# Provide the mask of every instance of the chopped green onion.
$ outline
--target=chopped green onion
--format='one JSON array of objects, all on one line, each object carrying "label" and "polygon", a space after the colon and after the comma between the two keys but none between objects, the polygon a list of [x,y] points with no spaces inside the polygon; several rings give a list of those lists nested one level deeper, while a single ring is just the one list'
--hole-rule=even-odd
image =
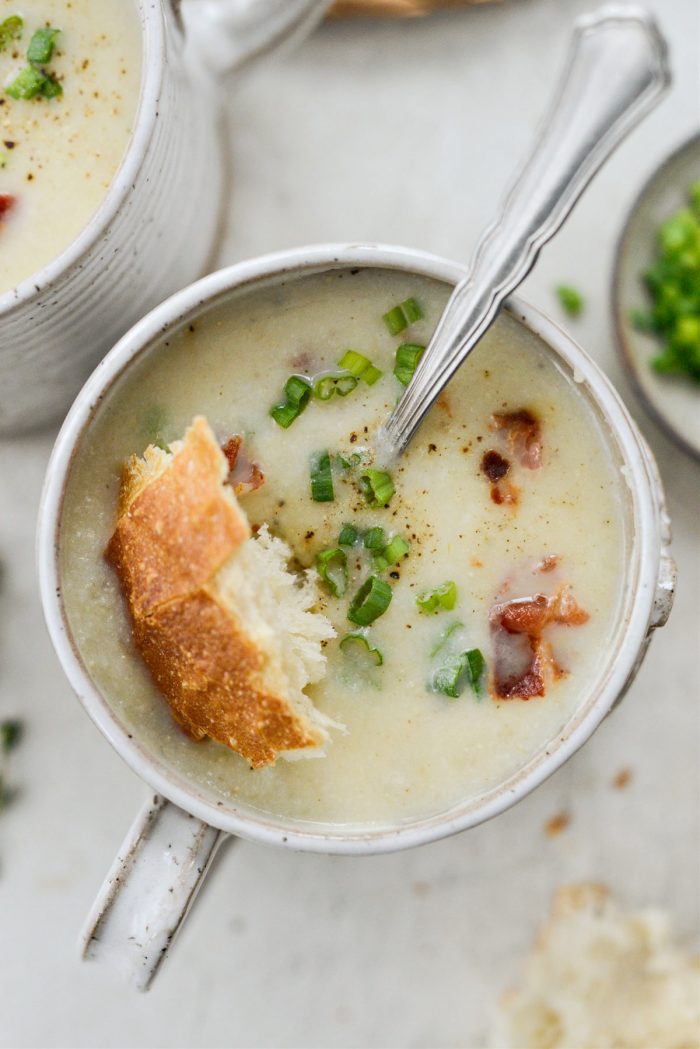
[{"label": "chopped green onion", "polygon": [[423,318],[423,313],[419,304],[415,298],[411,297],[393,308],[383,315],[384,322],[391,335],[396,335],[402,332],[411,324]]},{"label": "chopped green onion", "polygon": [[449,610],[454,609],[457,598],[457,592],[456,583],[449,581],[432,590],[423,592],[417,596],[416,602],[421,612],[428,613],[432,613],[442,609]]},{"label": "chopped green onion", "polygon": [[347,458],[339,454],[337,457],[337,462],[343,469],[348,470],[357,465],[361,462],[362,456],[358,453],[353,453]]},{"label": "chopped green onion", "polygon": [[391,476],[387,472],[374,469],[370,469],[363,472],[360,476],[360,484],[368,505],[374,508],[379,508],[387,506],[393,496],[395,489]]},{"label": "chopped green onion", "polygon": [[481,697],[484,691],[483,680],[486,667],[486,663],[482,653],[479,649],[473,649],[465,653],[466,666],[467,674],[471,688],[477,697]]},{"label": "chopped green onion", "polygon": [[323,451],[312,454],[310,462],[311,492],[313,501],[320,502],[329,502],[334,500],[334,493],[329,451]]},{"label": "chopped green onion", "polygon": [[435,671],[432,681],[432,689],[452,698],[457,698],[462,694],[464,674],[466,674],[473,692],[479,697],[483,694],[483,679],[486,663],[480,650],[474,649],[467,652],[448,656],[443,664]]},{"label": "chopped green onion", "polygon": [[292,375],[284,385],[285,402],[274,406],[270,411],[270,415],[277,424],[287,429],[306,407],[310,399],[312,391],[312,384],[308,378],[296,375]]},{"label": "chopped green onion", "polygon": [[358,383],[358,378],[353,375],[328,375],[322,377],[315,382],[313,388],[313,393],[316,398],[322,401],[330,400],[336,393],[343,398],[355,389]]},{"label": "chopped green onion", "polygon": [[27,61],[33,64],[42,65],[47,63],[51,60],[53,53],[56,39],[62,30],[54,28],[47,27],[38,29],[33,35],[30,42],[27,53]]},{"label": "chopped green onion", "polygon": [[21,37],[23,26],[23,19],[16,15],[9,17],[0,23],[0,51],[4,50],[11,42]]},{"label": "chopped green onion", "polygon": [[410,344],[406,343],[399,346],[396,352],[394,370],[394,375],[404,387],[408,385],[425,350],[425,346],[416,344]]},{"label": "chopped green onion", "polygon": [[571,286],[563,285],[559,285],[555,290],[561,304],[564,309],[570,316],[575,317],[579,316],[582,311],[584,303],[583,299],[579,292]]},{"label": "chopped green onion", "polygon": [[370,624],[386,611],[392,599],[392,592],[390,586],[375,575],[371,575],[360,588],[350,603],[347,616],[350,621],[360,626],[366,626]]},{"label": "chopped green onion", "polygon": [[8,153],[4,151],[0,151],[0,169],[4,169],[9,161],[10,158]]},{"label": "chopped green onion", "polygon": [[447,657],[444,663],[435,671],[432,681],[432,686],[434,690],[452,698],[458,698],[462,692],[461,681],[465,668],[465,658],[463,654],[455,654]]},{"label": "chopped green onion", "polygon": [[378,555],[373,558],[372,563],[374,571],[378,573],[381,573],[387,570],[389,566],[388,560],[382,555]]},{"label": "chopped green onion", "polygon": [[381,666],[383,663],[383,655],[380,649],[371,643],[367,637],[360,631],[355,631],[345,635],[341,640],[339,644],[340,649],[345,652],[358,645],[365,649],[366,653],[371,656],[376,666]]},{"label": "chopped green onion", "polygon": [[407,321],[401,306],[396,306],[383,315],[384,322],[388,330],[391,335],[396,335],[402,332],[408,325]]},{"label": "chopped green onion", "polygon": [[401,304],[401,307],[408,323],[411,324],[423,318],[423,313],[419,304],[415,298],[410,297]]},{"label": "chopped green onion", "polygon": [[339,545],[344,546],[352,546],[357,542],[358,536],[358,531],[352,524],[345,524],[341,530],[338,540]]},{"label": "chopped green onion", "polygon": [[344,369],[357,379],[361,379],[369,385],[373,385],[381,376],[382,372],[374,366],[368,358],[354,350],[347,350],[338,362],[339,367]]},{"label": "chopped green onion", "polygon": [[62,87],[53,77],[32,66],[26,66],[6,88],[7,94],[16,99],[29,100],[39,95],[49,98],[57,97],[62,94]]},{"label": "chopped green onion", "polygon": [[408,542],[399,536],[395,536],[385,548],[382,555],[390,567],[397,564],[402,558],[408,554],[410,548]]},{"label": "chopped green onion", "polygon": [[321,578],[328,586],[335,597],[340,597],[344,595],[347,589],[348,580],[347,563],[347,558],[344,551],[336,547],[319,552],[316,557],[317,568]]},{"label": "chopped green onion", "polygon": [[21,722],[17,720],[10,719],[0,722],[0,748],[7,753],[16,747],[21,740],[23,733],[23,726]]},{"label": "chopped green onion", "polygon": [[373,527],[368,530],[364,537],[364,545],[367,549],[380,552],[383,551],[386,545],[386,535],[383,527]]}]

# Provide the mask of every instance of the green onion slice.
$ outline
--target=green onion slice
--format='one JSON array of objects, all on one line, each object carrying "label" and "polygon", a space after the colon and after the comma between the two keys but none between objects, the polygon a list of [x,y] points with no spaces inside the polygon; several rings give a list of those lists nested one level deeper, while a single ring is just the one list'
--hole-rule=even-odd
[{"label": "green onion slice", "polygon": [[338,362],[339,367],[344,369],[357,379],[361,379],[369,385],[373,385],[381,376],[382,372],[372,364],[368,358],[354,350],[347,350]]},{"label": "green onion slice", "polygon": [[61,85],[51,76],[32,66],[26,66],[6,88],[6,92],[10,97],[20,100],[30,100],[40,95],[47,98],[59,97],[63,92]]},{"label": "green onion slice", "polygon": [[368,530],[365,535],[363,541],[366,548],[371,551],[382,552],[387,544],[385,530],[381,527],[373,527]]},{"label": "green onion slice", "polygon": [[334,492],[329,451],[322,451],[312,455],[310,461],[311,494],[314,502],[329,502],[334,500]]},{"label": "green onion slice", "polygon": [[350,604],[347,615],[349,620],[359,626],[368,626],[386,611],[392,599],[392,592],[390,586],[375,575],[371,575],[360,588],[355,595]]},{"label": "green onion slice", "polygon": [[464,624],[460,620],[456,620],[443,631],[434,647],[431,651],[431,656],[435,656],[444,648],[452,635],[458,630],[463,628]]},{"label": "green onion slice", "polygon": [[346,592],[348,583],[347,560],[345,552],[339,548],[335,547],[319,552],[316,557],[316,563],[319,574],[322,580],[329,588],[335,597],[342,597]]},{"label": "green onion slice", "polygon": [[397,564],[402,558],[408,554],[410,548],[408,542],[400,536],[395,536],[385,548],[382,555],[390,567]]},{"label": "green onion slice", "polygon": [[383,320],[388,330],[391,335],[396,335],[400,333],[408,326],[408,322],[400,305],[394,307],[383,315]]},{"label": "green onion slice", "polygon": [[0,722],[0,749],[5,752],[8,752],[15,748],[19,743],[23,734],[23,725],[20,721],[13,719],[10,719]]},{"label": "green onion slice", "polygon": [[368,505],[374,508],[379,508],[387,506],[393,496],[395,488],[389,472],[369,468],[360,475],[360,484]]},{"label": "green onion slice", "polygon": [[52,58],[56,39],[61,31],[58,29],[50,27],[38,29],[31,38],[27,53],[27,61],[33,64],[43,65],[49,62]]},{"label": "green onion slice", "polygon": [[337,464],[345,470],[352,469],[354,466],[359,465],[362,460],[362,456],[356,452],[347,457],[339,454],[337,457]]},{"label": "green onion slice", "polygon": [[435,672],[432,681],[432,686],[434,690],[452,698],[458,698],[463,691],[464,677],[468,679],[473,692],[480,698],[483,694],[483,681],[486,664],[480,649],[474,649],[466,652],[449,656]]},{"label": "green onion slice", "polygon": [[277,424],[286,429],[290,426],[306,407],[310,399],[312,391],[312,384],[308,378],[296,375],[292,375],[286,382],[284,388],[285,402],[273,407],[270,411],[271,416]]},{"label": "green onion slice", "polygon": [[402,385],[407,386],[410,382],[417,366],[425,350],[425,346],[416,344],[410,344],[406,343],[398,347],[395,357],[394,374]]},{"label": "green onion slice", "polygon": [[341,530],[338,540],[338,544],[341,546],[354,546],[359,536],[356,528],[350,524],[345,524]]},{"label": "green onion slice", "polygon": [[471,688],[475,695],[480,698],[484,692],[484,678],[486,667],[486,663],[482,653],[479,649],[474,649],[465,653],[466,667],[467,674]]},{"label": "green onion slice", "polygon": [[375,666],[380,666],[384,663],[382,651],[370,642],[368,638],[360,631],[355,631],[345,635],[341,640],[339,644],[340,649],[346,653],[359,645],[373,659]]},{"label": "green onion slice", "polygon": [[381,573],[385,571],[389,568],[389,563],[387,559],[382,555],[378,555],[373,557],[372,564],[374,571],[378,573]]},{"label": "green onion slice", "polygon": [[15,15],[7,18],[0,23],[0,51],[4,50],[11,42],[21,37],[24,23],[20,16]]},{"label": "green onion slice", "polygon": [[432,590],[425,591],[417,596],[416,603],[422,613],[431,613],[436,612],[442,609],[446,610],[450,610],[454,609],[457,598],[457,592],[456,583],[449,581]]},{"label": "green onion slice", "polygon": [[330,400],[337,393],[340,397],[345,397],[357,387],[358,379],[355,375],[327,375],[320,378],[314,383],[313,390],[314,397],[322,401]]},{"label": "green onion slice", "polygon": [[582,296],[577,290],[570,286],[564,285],[558,285],[555,290],[557,296],[566,313],[573,317],[577,317],[581,314],[584,304]]},{"label": "green onion slice", "polygon": [[423,312],[419,304],[415,298],[410,297],[401,304],[401,308],[408,323],[411,324],[423,318]]},{"label": "green onion slice", "polygon": [[411,324],[423,318],[423,312],[419,304],[415,298],[411,297],[393,308],[383,315],[384,322],[390,334],[395,335],[399,334],[403,331]]}]

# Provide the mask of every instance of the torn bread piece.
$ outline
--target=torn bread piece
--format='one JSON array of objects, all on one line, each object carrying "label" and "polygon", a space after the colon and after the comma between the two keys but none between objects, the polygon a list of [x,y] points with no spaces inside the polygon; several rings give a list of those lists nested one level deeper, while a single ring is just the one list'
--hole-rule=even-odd
[{"label": "torn bread piece", "polygon": [[125,466],[117,525],[105,555],[117,572],[132,616],[134,640],[178,724],[196,741],[208,736],[238,752],[255,768],[273,764],[278,757],[320,756],[333,722],[316,709],[303,689],[325,676],[326,662],[321,643],[335,635],[326,617],[312,610],[317,598],[315,572],[307,572],[301,581],[286,569],[291,550],[263,526],[255,537],[230,485],[225,484],[230,468],[206,419],[197,416],[183,438],[165,451],[150,445],[141,458],[133,456]]},{"label": "torn bread piece", "polygon": [[700,1045],[700,958],[687,953],[672,936],[669,915],[657,910],[628,911],[622,908],[603,885],[587,883],[561,887],[556,893],[550,915],[527,962],[521,986],[503,997],[490,1042],[499,1049],[614,1049],[698,1049]]}]

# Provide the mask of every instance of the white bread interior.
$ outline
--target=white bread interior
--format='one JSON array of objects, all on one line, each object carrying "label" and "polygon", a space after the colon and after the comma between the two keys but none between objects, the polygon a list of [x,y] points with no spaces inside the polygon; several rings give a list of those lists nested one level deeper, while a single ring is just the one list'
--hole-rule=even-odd
[{"label": "white bread interior", "polygon": [[697,1049],[700,1045],[700,959],[683,951],[672,938],[668,916],[659,910],[624,911],[601,884],[581,884],[561,888],[555,896],[551,913],[526,964],[521,986],[503,997],[490,1041],[494,1049]]}]

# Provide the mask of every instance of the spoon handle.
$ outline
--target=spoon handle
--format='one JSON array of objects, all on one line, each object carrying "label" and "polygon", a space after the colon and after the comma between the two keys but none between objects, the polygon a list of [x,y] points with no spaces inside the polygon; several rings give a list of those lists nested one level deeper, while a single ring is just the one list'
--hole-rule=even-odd
[{"label": "spoon handle", "polygon": [[542,246],[557,232],[590,180],[627,133],[651,110],[670,83],[666,46],[653,18],[641,7],[611,4],[577,21],[562,83],[558,85],[551,108],[529,158],[519,170],[498,218],[485,232],[477,246],[466,278],[456,287],[409,386],[378,436],[378,454],[387,460],[402,452],[447,382],[492,323],[504,299],[515,290],[531,270]]}]

